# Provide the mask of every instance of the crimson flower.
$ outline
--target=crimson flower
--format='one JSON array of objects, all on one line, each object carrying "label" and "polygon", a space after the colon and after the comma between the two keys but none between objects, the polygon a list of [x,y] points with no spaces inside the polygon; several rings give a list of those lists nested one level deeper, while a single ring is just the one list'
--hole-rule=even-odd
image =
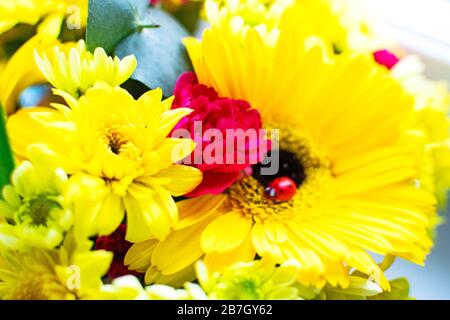
[{"label": "crimson flower", "polygon": [[[247,101],[219,97],[218,93],[212,88],[198,83],[197,78],[193,72],[182,74],[178,80],[174,93],[175,97],[172,108],[189,108],[194,110],[191,114],[182,119],[174,129],[174,132],[183,129],[189,132],[190,136],[198,145],[189,159],[191,165],[196,167],[203,172],[203,181],[197,188],[186,196],[194,197],[206,194],[220,194],[238,179],[240,171],[261,161],[270,147],[269,141],[265,140],[262,129],[262,121],[259,112],[251,107]],[[213,129],[215,134],[210,136],[207,132]]]},{"label": "crimson flower", "polygon": [[126,224],[121,224],[115,232],[108,236],[102,236],[97,238],[95,246],[96,250],[104,250],[112,252],[114,255],[113,261],[107,274],[109,278],[114,279],[126,275],[140,275],[136,272],[128,269],[128,267],[124,265],[124,259],[126,254],[132,243],[125,240],[126,228]]}]

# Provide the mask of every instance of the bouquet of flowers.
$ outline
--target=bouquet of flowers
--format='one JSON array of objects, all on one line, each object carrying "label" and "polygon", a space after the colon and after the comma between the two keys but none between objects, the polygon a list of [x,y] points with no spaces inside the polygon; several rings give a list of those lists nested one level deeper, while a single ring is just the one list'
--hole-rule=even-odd
[{"label": "bouquet of flowers", "polygon": [[449,94],[445,84],[425,79],[420,60],[379,36],[366,16],[354,8],[354,1],[336,0],[1,0],[0,9],[0,299],[409,299],[409,285],[406,279],[388,279],[384,273],[398,257],[423,265],[433,245],[434,233],[441,220],[437,211],[446,204],[445,196],[450,183]]}]

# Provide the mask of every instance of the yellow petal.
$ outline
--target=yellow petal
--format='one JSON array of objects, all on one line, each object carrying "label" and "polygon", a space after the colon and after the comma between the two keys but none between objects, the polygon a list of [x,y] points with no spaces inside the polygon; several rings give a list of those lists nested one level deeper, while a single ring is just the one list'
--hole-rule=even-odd
[{"label": "yellow petal", "polygon": [[160,120],[161,124],[159,134],[160,137],[163,138],[167,137],[168,135],[181,119],[188,115],[194,111],[192,109],[184,108],[178,108],[176,109],[170,110],[163,113]]},{"label": "yellow petal", "polygon": [[276,243],[282,243],[286,241],[287,237],[287,232],[286,228],[283,224],[279,222],[274,220],[275,221],[268,221],[264,223],[264,227],[267,237],[272,241]]},{"label": "yellow petal", "polygon": [[264,256],[268,255],[274,259],[279,262],[282,261],[284,256],[279,246],[275,243],[269,240],[266,234],[265,229],[263,224],[258,223],[253,226],[252,231],[252,242],[259,256]]},{"label": "yellow petal", "polygon": [[224,268],[239,262],[249,262],[254,260],[256,252],[252,244],[251,237],[251,233],[248,233],[247,237],[242,244],[237,247],[233,250],[229,252],[225,253],[214,253],[206,254],[204,260],[205,264],[211,272],[219,271]]},{"label": "yellow petal", "polygon": [[125,256],[124,260],[124,264],[129,267],[130,270],[135,270],[141,273],[145,272],[149,268],[151,264],[151,257],[158,242],[157,240],[150,240],[138,243],[131,246]]},{"label": "yellow petal", "polygon": [[184,229],[174,231],[163,241],[156,247],[152,257],[152,265],[166,275],[177,272],[185,268],[199,259],[204,253],[201,247],[201,235],[206,226],[216,217],[214,215],[209,218],[199,223]]},{"label": "yellow petal", "polygon": [[181,196],[188,193],[193,190],[201,183],[202,179],[202,172],[199,170],[193,167],[181,165],[174,165],[166,169],[159,171],[156,175],[152,176],[157,179],[163,179],[164,183],[160,183],[165,189],[169,191],[171,195],[176,196]]},{"label": "yellow petal", "polygon": [[182,160],[191,154],[195,147],[195,143],[190,139],[167,138],[163,140],[163,141],[156,151],[160,157],[158,164],[157,164],[159,168],[164,169],[169,168],[173,164],[178,162]]},{"label": "yellow petal", "polygon": [[95,220],[98,227],[97,227],[99,235],[108,235],[115,231],[119,226],[123,219],[125,214],[125,209],[123,203],[122,198],[110,192],[105,198]]},{"label": "yellow petal", "polygon": [[178,214],[172,211],[177,209],[174,202],[170,195],[162,190],[156,191],[141,185],[133,184],[129,189],[129,194],[125,198],[125,206],[127,210],[127,232],[126,239],[131,242],[135,243],[145,241],[151,238],[164,239],[168,234],[173,223],[173,217]]},{"label": "yellow petal", "polygon": [[[49,145],[60,154],[67,154],[67,149],[72,133],[72,129],[67,122],[67,127],[61,126],[57,127],[53,126],[49,126],[49,124],[56,123],[65,124],[65,119],[60,113],[53,109],[49,108],[37,107],[39,108],[23,109],[8,118],[7,127],[14,152],[23,158],[27,158],[28,147],[32,144],[40,143]],[[61,167],[64,167],[64,163],[60,163]]]},{"label": "yellow petal", "polygon": [[207,253],[225,253],[234,249],[243,243],[250,231],[252,226],[252,220],[237,213],[228,213],[213,221],[205,230],[202,235],[201,241],[203,250]]},{"label": "yellow petal", "polygon": [[174,227],[175,230],[179,230],[193,225],[209,217],[213,214],[217,212],[217,210],[226,198],[224,195],[206,195],[200,197],[182,201],[178,202],[177,204],[179,212],[179,221]]}]

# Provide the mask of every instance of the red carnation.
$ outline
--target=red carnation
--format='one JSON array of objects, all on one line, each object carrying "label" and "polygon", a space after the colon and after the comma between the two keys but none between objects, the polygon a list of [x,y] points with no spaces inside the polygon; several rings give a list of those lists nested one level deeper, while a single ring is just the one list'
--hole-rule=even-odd
[{"label": "red carnation", "polygon": [[124,259],[126,254],[128,250],[133,244],[125,240],[126,228],[126,224],[121,224],[115,232],[108,236],[102,236],[97,238],[95,246],[96,250],[104,250],[108,251],[113,252],[114,256],[113,260],[107,274],[111,279],[114,279],[126,275],[140,275],[136,272],[128,269],[128,267],[124,265]]},{"label": "red carnation", "polygon": [[[191,137],[197,144],[196,149],[189,159],[191,164],[203,172],[203,181],[195,190],[186,196],[194,197],[206,194],[218,194],[222,192],[238,179],[240,171],[261,161],[270,144],[261,135],[262,121],[259,112],[251,107],[249,103],[243,100],[237,100],[226,98],[221,98],[214,89],[198,83],[195,73],[185,73],[179,78],[174,92],[175,98],[172,108],[189,108],[194,110],[191,114],[180,121],[174,130],[183,129],[188,131]],[[228,130],[238,130],[246,132],[250,129],[257,134],[247,137],[244,144],[239,144],[239,139],[226,134]],[[212,146],[222,146],[223,154],[211,153],[212,158],[221,161],[211,161],[211,159],[205,159],[206,151],[213,149]],[[210,129],[215,129],[222,134],[223,140],[216,140],[204,135]],[[198,123],[201,123],[201,132],[198,132]],[[239,131],[234,131],[237,135]]]}]

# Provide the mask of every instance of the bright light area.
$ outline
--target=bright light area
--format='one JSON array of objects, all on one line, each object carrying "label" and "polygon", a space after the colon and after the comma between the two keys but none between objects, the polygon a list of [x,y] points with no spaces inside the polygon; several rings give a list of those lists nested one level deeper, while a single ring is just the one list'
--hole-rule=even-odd
[{"label": "bright light area", "polygon": [[435,78],[445,78],[450,80],[450,1],[444,0],[362,0],[365,4],[370,14],[375,16],[380,19],[381,23],[378,28],[382,34],[388,35],[409,51],[420,54],[424,59],[427,64],[429,75]]},{"label": "bright light area", "polygon": [[444,0],[364,0],[367,4],[368,8],[374,13],[381,17],[384,21],[392,25],[409,30],[416,33],[436,40],[444,43],[450,46],[450,1]]}]

